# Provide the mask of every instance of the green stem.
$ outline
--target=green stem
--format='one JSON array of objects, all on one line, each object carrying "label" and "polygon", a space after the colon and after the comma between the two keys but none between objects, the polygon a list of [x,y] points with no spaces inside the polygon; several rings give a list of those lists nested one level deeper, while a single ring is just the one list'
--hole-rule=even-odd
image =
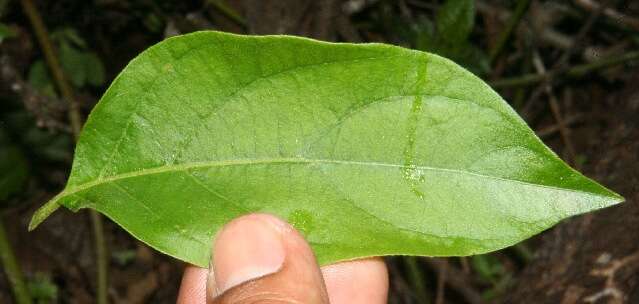
[{"label": "green stem", "polygon": [[[82,121],[79,107],[73,89],[66,76],[59,61],[45,25],[37,8],[31,0],[21,0],[22,7],[32,26],[45,58],[45,59],[60,92],[69,105],[68,113],[73,134],[76,141],[79,137],[82,125]],[[104,304],[108,303],[107,290],[108,282],[107,280],[108,268],[106,247],[104,239],[103,226],[101,216],[94,210],[89,210],[93,229],[95,244],[97,272],[97,285],[96,295],[98,304]]]},{"label": "green stem", "polygon": [[501,32],[495,45],[490,51],[489,58],[489,62],[492,64],[503,50],[513,31],[516,27],[518,25],[530,4],[530,0],[519,0],[513,14],[505,26],[504,30]]},{"label": "green stem", "polygon": [[528,74],[512,78],[500,79],[489,83],[494,88],[516,87],[534,84],[542,81],[547,78],[563,77],[570,78],[578,78],[583,77],[592,72],[631,61],[639,59],[639,51],[633,51],[622,55],[611,57],[585,64],[575,66],[557,73],[535,74]]},{"label": "green stem", "polygon": [[106,245],[104,237],[102,216],[96,210],[90,210],[90,214],[93,231],[95,251],[96,251],[97,277],[97,304],[107,304],[108,302],[107,294],[108,278],[107,274],[108,266],[107,260],[108,261]]},{"label": "green stem", "polygon": [[240,16],[237,12],[228,6],[222,1],[224,0],[209,0],[208,3],[214,7],[221,13],[228,18],[245,29],[248,27],[246,20]]},{"label": "green stem", "polygon": [[30,304],[32,303],[30,295],[25,285],[22,273],[17,262],[10,243],[8,239],[4,228],[4,224],[0,216],[0,259],[2,262],[3,269],[12,288],[15,299],[17,304]]}]

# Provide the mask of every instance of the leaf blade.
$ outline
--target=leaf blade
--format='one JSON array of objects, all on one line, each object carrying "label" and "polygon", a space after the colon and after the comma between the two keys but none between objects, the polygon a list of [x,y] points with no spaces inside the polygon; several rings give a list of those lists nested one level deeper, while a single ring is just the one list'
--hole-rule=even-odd
[{"label": "leaf blade", "polygon": [[[286,218],[306,235],[321,263],[366,256],[393,254],[439,255],[473,254],[498,249],[545,229],[564,217],[613,204],[621,198],[571,169],[546,148],[515,112],[485,83],[453,63],[438,56],[384,45],[333,44],[282,36],[250,37],[211,32],[201,32],[169,39],[142,53],[118,76],[88,119],[77,148],[72,173],[66,189],[48,206],[61,204],[74,210],[88,207],[97,209],[158,250],[196,265],[207,265],[210,239],[221,225],[236,216],[250,212],[270,212]],[[527,205],[508,204],[519,196]],[[45,218],[46,211],[34,217],[34,224]]]}]

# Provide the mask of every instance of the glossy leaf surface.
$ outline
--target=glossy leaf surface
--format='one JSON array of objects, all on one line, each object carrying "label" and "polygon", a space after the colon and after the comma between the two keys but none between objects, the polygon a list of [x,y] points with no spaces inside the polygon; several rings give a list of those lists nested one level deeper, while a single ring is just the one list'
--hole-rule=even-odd
[{"label": "glossy leaf surface", "polygon": [[33,228],[60,204],[72,209],[96,208],[152,247],[190,263],[207,266],[212,237],[222,225],[237,216],[251,212],[271,212],[287,220],[304,233],[322,264],[365,256],[398,254],[442,256],[482,253],[508,246],[543,230],[565,217],[621,202],[622,198],[569,168],[543,144],[509,106],[481,80],[450,61],[435,55],[382,44],[334,44],[286,36],[239,36],[214,32],[200,32],[169,39],[152,47],[133,60],[117,78],[90,115],[77,146],[72,172],[66,188],[33,217]]}]

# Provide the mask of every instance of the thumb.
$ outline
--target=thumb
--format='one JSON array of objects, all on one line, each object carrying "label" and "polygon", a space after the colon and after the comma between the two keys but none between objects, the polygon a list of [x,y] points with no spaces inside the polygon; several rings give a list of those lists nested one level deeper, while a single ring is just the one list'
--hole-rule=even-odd
[{"label": "thumb", "polygon": [[292,226],[273,216],[265,214],[252,214],[235,219],[223,227],[214,242],[211,266],[207,286],[209,298],[216,304],[289,303],[329,304],[321,272],[312,251],[304,239]]}]

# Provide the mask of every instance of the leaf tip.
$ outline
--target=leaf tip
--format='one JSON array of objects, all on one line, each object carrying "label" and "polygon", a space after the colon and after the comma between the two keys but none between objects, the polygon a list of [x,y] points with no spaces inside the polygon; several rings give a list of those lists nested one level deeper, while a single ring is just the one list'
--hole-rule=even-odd
[{"label": "leaf tip", "polygon": [[28,232],[30,232],[36,229],[41,222],[42,221],[38,221],[34,216],[29,223],[28,228]]},{"label": "leaf tip", "polygon": [[621,195],[607,188],[603,187],[601,187],[605,189],[607,198],[608,198],[606,206],[610,206],[618,204],[625,202],[625,198]]},{"label": "leaf tip", "polygon": [[621,195],[612,191],[611,192],[611,204],[609,205],[614,205],[622,203],[626,201],[626,199]]},{"label": "leaf tip", "polygon": [[625,198],[619,194],[615,192],[608,189],[607,190],[606,188],[607,192],[605,197],[600,204],[591,210],[595,210],[614,206],[615,205],[625,202]]}]

